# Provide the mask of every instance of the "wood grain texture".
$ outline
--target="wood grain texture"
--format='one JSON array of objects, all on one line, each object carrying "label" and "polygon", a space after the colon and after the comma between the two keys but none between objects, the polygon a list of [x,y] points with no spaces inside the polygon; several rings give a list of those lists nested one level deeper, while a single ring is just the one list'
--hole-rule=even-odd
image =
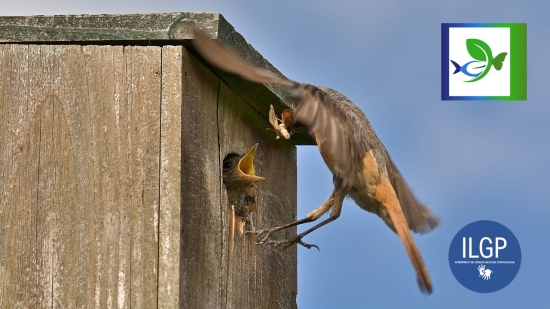
[{"label": "wood grain texture", "polygon": [[0,189],[0,278],[0,308],[34,307],[39,292],[37,284],[38,268],[36,263],[37,255],[37,214],[38,154],[36,127],[29,124],[37,102],[30,100],[29,71],[31,66],[27,58],[37,51],[29,46],[11,45],[13,46],[0,46],[0,72],[12,72],[9,79],[4,73],[0,80],[0,126]]},{"label": "wood grain texture", "polygon": [[[182,116],[183,133],[182,174],[182,190],[184,194],[182,206],[182,306],[186,308],[294,308],[296,304],[296,247],[283,251],[269,247],[256,247],[251,236],[236,237],[234,255],[229,255],[229,207],[221,176],[221,163],[228,153],[245,154],[257,141],[261,144],[256,154],[255,165],[257,174],[268,179],[258,183],[259,210],[252,216],[257,227],[266,227],[295,219],[296,191],[296,158],[295,147],[287,141],[275,140],[274,132],[265,130],[270,124],[260,117],[249,105],[233,92],[190,54],[186,53],[184,57],[184,98]],[[290,236],[294,231],[279,236]]]},{"label": "wood grain texture", "polygon": [[21,74],[1,74],[0,83],[2,88],[0,109],[1,125],[0,154],[7,159],[2,161],[0,188],[3,195],[0,218],[0,270],[10,279],[2,281],[0,304],[1,308],[80,307],[130,307],[130,300],[145,307],[156,306],[158,244],[160,92],[160,77],[154,74],[160,70],[160,47],[67,46],[3,45],[1,59],[2,72],[17,72]]},{"label": "wood grain texture", "polygon": [[[294,308],[297,287],[295,247],[285,251],[253,244],[253,236],[237,237],[233,257],[228,254],[229,210],[221,175],[221,163],[226,154],[233,152],[243,154],[259,141],[255,162],[257,173],[267,179],[258,184],[258,210],[252,215],[257,228],[269,227],[296,219],[296,154],[294,145],[287,141],[276,140],[267,120],[182,46],[134,46],[24,45],[0,45],[0,249],[0,308],[90,308]],[[278,236],[287,237],[296,230],[289,230]]]},{"label": "wood grain texture", "polygon": [[222,308],[225,302],[221,294],[223,288],[220,269],[223,256],[223,248],[221,223],[222,221],[221,196],[222,184],[219,156],[217,112],[218,87],[219,83],[218,79],[190,54],[186,52],[183,57],[183,68],[184,74],[182,112],[182,181],[181,218],[182,222],[181,257],[181,283],[180,287],[181,307],[186,308]]},{"label": "wood grain texture", "polygon": [[15,43],[30,42],[34,43],[41,42],[73,42],[96,41],[101,44],[111,41],[132,41],[145,43],[149,40],[155,41],[162,40],[175,40],[190,39],[191,27],[195,26],[207,29],[216,29],[219,21],[220,13],[207,13],[176,12],[172,13],[124,14],[53,15],[49,16],[40,15],[30,16],[0,16],[0,42],[10,42]]},{"label": "wood grain texture", "polygon": [[[275,132],[267,129],[271,124],[256,113],[253,108],[228,88],[225,84],[221,83],[220,90],[218,115],[219,123],[220,161],[229,153],[245,154],[255,143],[259,143],[254,162],[256,174],[267,179],[257,183],[258,201],[257,205],[258,209],[252,213],[252,220],[257,229],[271,228],[285,222],[296,220],[297,187],[296,158],[295,147],[288,140],[275,140]],[[296,246],[283,250],[269,246],[258,246],[254,244],[255,236],[245,235],[241,237],[236,236],[233,255],[227,255],[223,265],[227,270],[227,308],[295,308],[297,289],[297,250]],[[223,222],[227,222],[229,217],[229,206],[223,189],[224,197],[222,204]],[[278,233],[275,237],[290,238],[296,234],[296,228]]]},{"label": "wood grain texture", "polygon": [[[58,15],[48,16],[39,15],[35,16],[0,16],[0,42],[11,43],[30,43],[34,44],[43,43],[47,44],[58,43],[78,43],[108,45],[115,45],[126,44],[148,46],[154,45],[161,46],[168,44],[184,45],[190,47],[189,41],[192,37],[192,29],[196,27],[208,34],[211,38],[219,40],[243,59],[257,66],[281,74],[278,70],[245,40],[220,13],[190,12],[175,12],[171,13],[127,14]],[[249,103],[263,118],[268,119],[269,104],[273,105],[278,114],[283,110],[291,106],[293,102],[291,97],[285,92],[275,87],[255,84],[229,74],[210,68],[235,92]],[[300,130],[293,135],[293,141],[300,145],[315,145],[314,141],[305,130]]]},{"label": "wood grain texture", "polygon": [[138,308],[156,308],[157,297],[158,253],[159,185],[160,132],[161,66],[161,47],[126,47],[126,65],[128,80],[128,102],[131,107],[130,115],[132,122],[130,126],[130,141],[135,143],[130,152],[130,160],[136,164],[129,170],[131,182],[130,202],[132,206],[131,239],[132,254],[131,273],[131,307]]},{"label": "wood grain texture", "polygon": [[181,207],[182,191],[181,180],[182,172],[181,165],[182,129],[183,68],[182,63],[183,48],[179,46],[164,46],[162,52],[162,81],[161,124],[160,190],[159,239],[159,258],[158,307],[163,308],[178,308],[179,304],[180,261],[181,215]]}]

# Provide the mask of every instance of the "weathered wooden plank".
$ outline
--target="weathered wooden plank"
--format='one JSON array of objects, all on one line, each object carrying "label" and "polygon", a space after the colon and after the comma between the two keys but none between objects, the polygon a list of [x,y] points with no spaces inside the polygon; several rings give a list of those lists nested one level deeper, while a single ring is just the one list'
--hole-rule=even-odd
[{"label": "weathered wooden plank", "polygon": [[74,113],[88,115],[80,121],[80,131],[87,132],[80,139],[84,140],[78,153],[80,163],[83,167],[81,173],[86,176],[81,180],[83,191],[94,198],[80,210],[83,221],[80,228],[81,242],[79,257],[83,264],[79,273],[79,302],[82,306],[107,307],[129,307],[131,252],[131,215],[132,205],[129,198],[131,187],[129,175],[129,167],[137,163],[131,161],[128,155],[135,141],[131,140],[129,132],[131,127],[130,108],[127,98],[126,65],[123,47],[117,46],[86,46],[81,48],[84,59],[85,78],[81,83],[83,102],[70,106]]},{"label": "weathered wooden plank", "polygon": [[[130,308],[131,288],[131,260],[132,254],[131,241],[128,240],[132,238],[131,221],[132,202],[130,199],[130,193],[132,189],[132,180],[128,175],[136,162],[132,162],[131,158],[128,154],[134,151],[134,144],[129,133],[129,129],[132,122],[131,113],[132,108],[129,103],[127,89],[126,60],[124,49],[120,46],[116,46],[110,56],[113,60],[114,72],[112,80],[113,88],[110,92],[111,98],[107,101],[113,104],[114,124],[116,141],[115,151],[118,164],[115,168],[116,174],[116,198],[115,202],[117,205],[113,221],[118,222],[118,230],[115,230],[117,243],[113,245],[117,247],[117,279],[116,277],[117,289],[112,291],[116,298],[116,303],[119,308]],[[106,83],[112,82],[108,79]]]},{"label": "weathered wooden plank", "polygon": [[180,306],[184,308],[223,308],[226,300],[222,298],[223,288],[220,270],[220,259],[223,255],[221,238],[222,230],[220,224],[222,217],[222,211],[220,207],[222,182],[220,177],[221,173],[219,157],[217,118],[218,79],[186,50],[183,55],[183,78],[182,127],[182,188],[181,211],[182,224],[181,239],[181,261]]},{"label": "weathered wooden plank", "polygon": [[182,196],[181,186],[182,168],[181,164],[182,140],[182,98],[183,76],[182,58],[183,50],[182,46],[164,46],[162,52],[162,83],[161,128],[160,179],[159,242],[158,308],[179,308],[180,256],[181,208]]},{"label": "weathered wooden plank", "polygon": [[[17,239],[18,244],[5,252],[29,264],[23,269],[11,268],[9,260],[0,257],[1,268],[7,267],[21,273],[6,282],[6,286],[15,288],[19,295],[3,295],[3,301],[25,307],[37,307],[44,304],[49,305],[68,303],[66,296],[74,292],[74,286],[71,281],[76,272],[74,266],[64,264],[71,256],[76,244],[75,224],[60,224],[60,222],[76,222],[74,210],[68,206],[73,204],[75,191],[73,174],[75,165],[71,156],[71,137],[67,129],[67,118],[56,94],[43,89],[52,88],[57,79],[57,74],[48,73],[59,69],[54,60],[61,51],[50,48],[46,50],[36,46],[13,46],[10,52],[20,58],[13,63],[16,72],[18,67],[28,69],[27,73],[14,76],[3,74],[5,80],[15,82],[9,87],[16,92],[2,101],[2,115],[8,115],[11,120],[1,122],[10,134],[2,137],[3,154],[13,160],[13,165],[2,163],[2,170],[8,173],[0,181],[0,186],[9,188],[5,191],[7,204],[1,209],[15,208],[19,213],[13,222],[3,225],[6,233],[2,233],[3,240]],[[44,294],[41,287],[47,287],[49,294]],[[25,101],[16,100],[21,96],[25,96]],[[27,222],[28,215],[34,216]],[[25,224],[18,227],[19,223]]]},{"label": "weathered wooden plank", "polygon": [[[224,187],[221,181],[221,164],[226,154],[233,152],[244,154],[256,142],[260,142],[257,160],[257,172],[269,179],[259,185],[259,197],[260,209],[254,216],[257,226],[270,226],[291,220],[295,217],[296,193],[295,147],[288,141],[275,141],[274,132],[265,130],[268,125],[253,109],[214,76],[190,54],[184,52],[184,100],[182,108],[182,141],[184,146],[182,152],[182,252],[181,305],[186,308],[271,308],[275,307],[286,308],[296,307],[296,247],[282,252],[269,247],[258,247],[253,244],[253,236],[237,237],[233,255],[229,255],[229,212]],[[280,237],[290,236],[295,231],[289,230]]]},{"label": "weathered wooden plank", "polygon": [[[74,159],[74,144],[67,113],[62,100],[62,92],[57,95],[52,93],[47,95],[36,110],[33,133],[37,133],[39,153],[38,178],[38,207],[37,214],[38,256],[37,263],[40,269],[38,278],[40,293],[39,300],[40,306],[57,308],[76,307],[77,277],[77,269],[76,256],[78,241],[76,209],[77,198],[76,175],[76,163]],[[54,58],[64,51],[51,49]],[[60,71],[65,69],[61,63]]]},{"label": "weathered wooden plank", "polygon": [[[221,162],[228,152],[244,153],[256,142],[261,142],[256,161],[258,174],[268,178],[259,185],[259,210],[253,216],[258,229],[293,220],[296,203],[295,147],[288,141],[275,140],[274,132],[265,130],[268,126],[266,100],[250,102],[244,91],[262,96],[266,88],[249,84],[237,91],[240,81],[223,82],[181,46],[16,45],[0,45],[0,182],[0,275],[7,280],[0,281],[0,307],[142,307],[251,308],[294,307],[296,290],[296,248],[284,252],[254,245],[250,236],[238,238],[233,256],[228,255],[228,211],[221,175]],[[217,29],[239,42],[230,25]],[[278,236],[287,237],[295,231],[289,230]],[[277,98],[269,90],[266,97]]]},{"label": "weathered wooden plank", "polygon": [[[259,143],[255,161],[256,174],[267,178],[257,183],[258,199],[258,209],[253,213],[252,218],[256,229],[267,228],[295,220],[297,197],[296,187],[297,183],[295,146],[288,141],[275,139],[275,132],[266,130],[270,124],[258,115],[252,108],[224,84],[220,83],[218,118],[220,153],[220,163],[228,153],[245,154],[255,143]],[[254,244],[255,236],[246,235],[242,237],[236,236],[234,254],[225,254],[222,272],[228,276],[223,279],[227,290],[227,299],[226,308],[296,308],[297,279],[297,251],[295,246],[283,251],[269,246],[258,246]],[[224,236],[228,233],[228,228],[229,209],[225,195],[222,204],[224,227]],[[288,238],[295,234],[295,228],[276,235],[274,237]],[[229,242],[225,236],[224,243]]]},{"label": "weathered wooden plank", "polygon": [[142,307],[155,307],[157,299],[158,235],[160,132],[160,48],[108,46],[3,45],[0,49],[0,65],[2,71],[16,74],[0,74],[0,148],[1,158],[0,243],[0,308],[76,307],[130,307],[130,302]]},{"label": "weathered wooden plank", "polygon": [[124,50],[126,59],[128,103],[130,107],[130,126],[129,131],[132,148],[129,159],[135,164],[130,168],[129,175],[131,182],[130,200],[132,205],[131,240],[132,255],[131,272],[131,307],[138,308],[156,308],[157,300],[158,253],[159,187],[160,131],[161,83],[161,48],[155,47],[126,46]]},{"label": "weathered wooden plank", "polygon": [[37,187],[31,184],[38,184],[38,164],[37,133],[28,126],[36,102],[29,100],[31,92],[29,81],[29,71],[32,66],[28,58],[32,53],[29,46],[15,45],[11,46],[0,46],[0,72],[12,72],[9,76],[3,73],[0,79],[0,154],[0,276],[0,308],[37,308],[37,268],[36,264],[37,250],[36,234],[37,206]]},{"label": "weathered wooden plank", "polygon": [[30,16],[0,16],[0,42],[65,42],[104,41],[175,40],[190,39],[190,27],[194,25],[207,29],[217,28],[220,14],[216,13],[204,13],[177,12],[173,13],[127,14],[68,15],[60,15],[46,16],[42,15]]},{"label": "weathered wooden plank", "polygon": [[[272,65],[245,40],[220,13],[201,13],[178,12],[174,13],[129,14],[71,15],[37,16],[0,16],[0,42],[13,43],[29,42],[34,43],[66,43],[123,44],[150,45],[183,44],[188,47],[193,27],[200,28],[212,37],[218,39],[244,59],[260,67],[279,73],[276,68]],[[242,97],[261,114],[264,119],[268,119],[269,104],[273,105],[278,113],[292,105],[292,101],[288,94],[275,87],[254,84],[237,77],[211,68],[231,89]],[[293,135],[293,141],[298,144],[315,144],[313,140],[304,129]]]},{"label": "weathered wooden plank", "polygon": [[[37,253],[34,257],[35,283],[37,291],[34,306],[71,306],[68,294],[74,294],[76,290],[72,280],[76,274],[75,263],[67,264],[75,250],[77,237],[75,231],[75,212],[73,206],[76,189],[74,175],[75,166],[71,153],[73,149],[66,112],[57,93],[50,91],[58,80],[59,65],[54,60],[64,52],[60,49],[31,46],[29,60],[30,74],[28,82],[32,85],[30,100],[34,108],[21,118],[29,120],[17,129],[28,133],[23,144],[30,142],[36,150],[37,157],[28,157],[23,159],[36,160],[35,164],[31,164],[37,180],[24,184],[36,191],[36,204],[26,205],[26,203],[16,206],[36,213],[36,219],[32,224],[36,230],[34,234]],[[15,248],[14,253],[25,253],[25,248]],[[19,108],[8,103],[9,108]],[[31,288],[22,286],[22,291]]]}]

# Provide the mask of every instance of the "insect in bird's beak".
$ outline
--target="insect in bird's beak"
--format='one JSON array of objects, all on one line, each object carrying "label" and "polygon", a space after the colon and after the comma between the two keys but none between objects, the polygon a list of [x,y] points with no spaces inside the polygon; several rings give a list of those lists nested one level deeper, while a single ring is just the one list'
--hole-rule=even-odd
[{"label": "insect in bird's beak", "polygon": [[281,120],[277,117],[272,105],[270,105],[269,117],[269,121],[273,128],[277,134],[276,139],[283,137],[289,140],[291,135],[294,131],[289,132],[291,129],[296,127],[296,121],[293,115],[293,108],[285,109],[281,114]]},{"label": "insect in bird's beak", "polygon": [[276,115],[274,110],[273,105],[270,105],[269,117],[269,121],[273,128],[276,132],[277,134],[276,138],[279,139],[282,135],[285,139],[289,139],[290,135],[283,121],[278,119]]}]

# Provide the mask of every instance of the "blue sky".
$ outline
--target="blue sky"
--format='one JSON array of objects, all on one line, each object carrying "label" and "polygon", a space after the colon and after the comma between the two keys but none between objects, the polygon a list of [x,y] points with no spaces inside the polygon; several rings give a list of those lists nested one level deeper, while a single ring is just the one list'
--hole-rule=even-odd
[{"label": "blue sky", "polygon": [[[166,0],[146,1],[82,1],[2,0],[1,15],[132,13],[190,11],[220,12],[266,59],[292,80],[336,88],[362,108],[414,192],[441,218],[441,226],[429,234],[415,237],[430,272],[434,286],[434,294],[426,297],[419,292],[413,269],[399,240],[378,217],[364,211],[348,200],[339,219],[308,236],[304,241],[319,245],[321,251],[299,248],[299,270],[298,304],[300,308],[484,308],[541,308],[550,305],[550,267],[547,261],[550,255],[550,213],[548,200],[550,181],[550,64],[548,53],[550,49],[550,5],[548,1],[316,1],[170,1]],[[441,22],[525,22],[528,28],[528,101],[440,101]],[[448,249],[453,236],[466,224],[483,219],[498,221],[511,229],[518,239],[522,249],[522,265],[514,281],[503,290],[489,294],[478,294],[464,288],[454,278],[448,266]],[[300,218],[322,203],[332,190],[332,177],[315,147],[298,147],[298,213]]]}]

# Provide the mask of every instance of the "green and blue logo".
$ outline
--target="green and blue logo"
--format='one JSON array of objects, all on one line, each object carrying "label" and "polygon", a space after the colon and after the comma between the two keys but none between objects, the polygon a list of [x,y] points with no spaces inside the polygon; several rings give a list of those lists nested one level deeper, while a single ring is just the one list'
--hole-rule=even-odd
[{"label": "green and blue logo", "polygon": [[[465,82],[474,82],[480,80],[487,75],[493,65],[496,70],[499,70],[502,68],[507,52],[503,52],[499,54],[492,60],[492,51],[488,44],[481,40],[471,38],[466,40],[466,47],[471,57],[476,60],[467,62],[464,66],[460,66],[456,61],[450,60],[455,67],[456,68],[453,74],[461,72],[466,75],[474,78]],[[484,68],[482,72],[472,73],[467,70],[468,66],[473,63],[480,64],[473,69],[479,69]]]},{"label": "green and blue logo", "polygon": [[527,62],[526,57],[526,24],[509,23],[505,24],[478,24],[462,23],[458,24],[444,23],[442,27],[442,100],[526,100],[527,96],[526,83]]}]

